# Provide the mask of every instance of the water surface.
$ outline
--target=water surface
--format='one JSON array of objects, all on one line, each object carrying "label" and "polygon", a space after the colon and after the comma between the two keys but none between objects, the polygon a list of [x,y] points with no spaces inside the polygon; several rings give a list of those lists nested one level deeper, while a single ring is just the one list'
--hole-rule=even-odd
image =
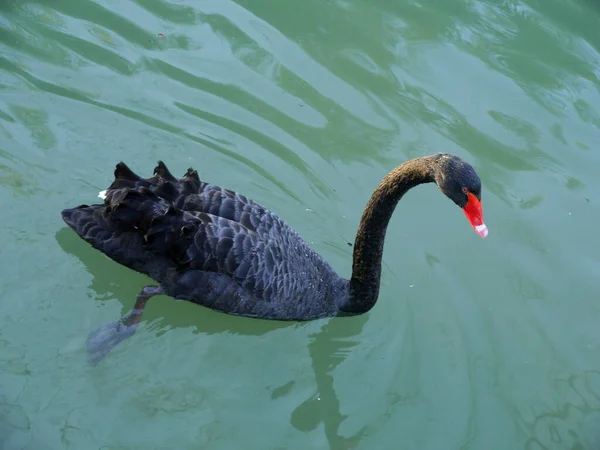
[{"label": "water surface", "polygon": [[[600,52],[600,7],[592,0],[499,1],[287,1],[5,0],[0,5],[0,232],[0,446],[5,449],[385,449],[594,449],[600,447],[600,250],[596,230],[600,217]],[[403,160],[439,151],[451,152],[471,162],[482,178],[484,213],[491,235],[483,241],[471,230],[461,211],[429,185],[410,192],[399,206],[387,232],[381,300],[367,316],[288,325],[227,316],[162,296],[150,302],[142,329],[95,368],[87,364],[84,345],[88,332],[128,311],[140,289],[151,281],[110,261],[77,238],[60,220],[61,208],[95,202],[96,193],[110,183],[115,162],[123,159],[140,174],[148,176],[160,158],[179,176],[192,165],[204,179],[241,192],[280,214],[344,276],[349,276],[353,238],[365,203],[382,177]]]}]

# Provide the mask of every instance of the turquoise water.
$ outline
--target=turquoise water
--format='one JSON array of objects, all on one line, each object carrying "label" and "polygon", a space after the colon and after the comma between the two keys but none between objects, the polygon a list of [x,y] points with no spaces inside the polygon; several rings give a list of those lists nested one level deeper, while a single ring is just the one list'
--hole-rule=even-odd
[{"label": "turquoise water", "polygon": [[[600,33],[600,7],[591,0],[493,2],[448,0],[412,1],[177,1],[4,0],[0,5],[0,223],[0,446],[5,449],[415,449],[595,449],[600,447],[600,248],[595,232],[600,216]],[[451,152],[471,162],[483,181],[483,209],[490,236],[481,241],[458,209],[430,184],[411,191],[398,206],[387,235],[381,296],[374,310],[361,317],[286,324],[232,317],[162,296],[150,301],[142,328],[95,368],[87,363],[84,343],[89,332],[128,311],[148,279],[114,263],[81,241],[60,219],[60,209],[96,201],[96,193],[109,185],[115,163],[122,159],[141,175],[148,176],[160,158],[179,176],[192,165],[204,179],[241,192],[281,215],[344,276],[350,276],[351,246],[363,208],[381,178],[401,161],[439,151]]]}]

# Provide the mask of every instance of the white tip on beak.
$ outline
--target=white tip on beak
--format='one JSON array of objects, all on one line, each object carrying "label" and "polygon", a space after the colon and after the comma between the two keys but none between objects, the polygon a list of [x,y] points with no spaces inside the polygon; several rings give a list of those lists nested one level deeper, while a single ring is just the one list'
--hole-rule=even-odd
[{"label": "white tip on beak", "polygon": [[482,224],[474,227],[476,232],[483,238],[487,237],[488,233],[488,229],[486,225],[484,224]]},{"label": "white tip on beak", "polygon": [[98,197],[104,200],[105,199],[106,199],[107,194],[107,190],[103,190],[105,191],[101,191],[98,193]]}]

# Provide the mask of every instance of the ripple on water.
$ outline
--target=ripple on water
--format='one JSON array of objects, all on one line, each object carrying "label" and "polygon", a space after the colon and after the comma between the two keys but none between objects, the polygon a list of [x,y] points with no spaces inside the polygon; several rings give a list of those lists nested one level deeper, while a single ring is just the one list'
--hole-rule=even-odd
[{"label": "ripple on water", "polygon": [[[0,448],[263,448],[393,448],[400,440],[409,448],[593,448],[600,441],[597,279],[600,262],[593,246],[598,213],[596,162],[600,115],[598,108],[600,62],[596,15],[581,2],[324,2],[316,0],[293,4],[239,0],[179,1],[7,0],[0,2],[0,194],[4,240],[0,249],[2,280],[0,327]],[[161,297],[152,302],[142,330],[97,367],[86,366],[84,344],[88,331],[128,310],[146,280],[98,254],[63,225],[57,211],[68,205],[89,202],[110,180],[115,162],[122,159],[146,176],[161,158],[178,174],[193,165],[206,180],[237,189],[283,215],[344,274],[350,270],[353,238],[365,202],[383,175],[399,161],[437,151],[450,151],[471,161],[483,179],[486,219],[495,234],[484,242],[475,241],[456,208],[424,188],[407,196],[388,230],[380,303],[368,315],[346,320],[287,325],[233,318]]]}]

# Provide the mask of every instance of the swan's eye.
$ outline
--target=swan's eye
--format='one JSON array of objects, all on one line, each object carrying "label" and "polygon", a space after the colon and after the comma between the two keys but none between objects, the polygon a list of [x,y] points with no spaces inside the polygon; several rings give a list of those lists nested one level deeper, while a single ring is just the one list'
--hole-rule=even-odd
[{"label": "swan's eye", "polygon": [[468,189],[466,187],[462,187],[462,192],[466,194],[467,192],[468,194]]}]

